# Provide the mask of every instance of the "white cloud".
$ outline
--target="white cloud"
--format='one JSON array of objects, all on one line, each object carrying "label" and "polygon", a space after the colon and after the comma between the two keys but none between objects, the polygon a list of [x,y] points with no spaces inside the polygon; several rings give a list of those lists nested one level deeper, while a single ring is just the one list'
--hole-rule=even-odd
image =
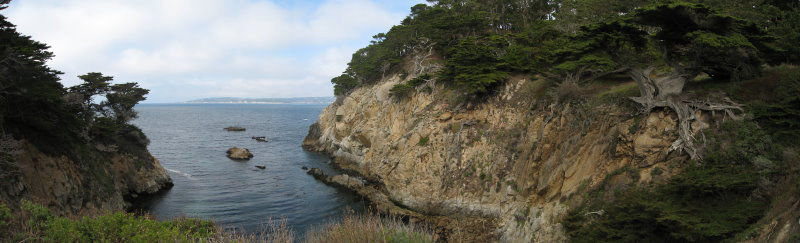
[{"label": "white cloud", "polygon": [[[50,45],[56,56],[50,63],[54,68],[65,72],[65,85],[74,85],[77,75],[92,71],[98,71],[117,77],[117,81],[136,81],[151,89],[151,101],[181,101],[187,98],[218,96],[279,97],[331,95],[330,78],[342,72],[353,51],[367,42],[373,34],[386,31],[405,16],[408,8],[396,8],[397,2],[390,4],[373,0],[327,0],[314,6],[310,4],[291,6],[265,0],[54,0],[16,0],[4,12],[21,32]],[[408,1],[408,7],[416,1]]]}]

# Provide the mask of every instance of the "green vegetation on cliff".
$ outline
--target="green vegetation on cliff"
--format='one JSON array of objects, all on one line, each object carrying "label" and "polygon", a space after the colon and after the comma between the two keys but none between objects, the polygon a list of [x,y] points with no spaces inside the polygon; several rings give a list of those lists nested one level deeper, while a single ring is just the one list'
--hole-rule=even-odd
[{"label": "green vegetation on cliff", "polygon": [[589,81],[610,74],[648,66],[662,66],[669,71],[679,72],[689,79],[702,73],[718,79],[741,80],[757,76],[762,63],[799,63],[800,50],[793,43],[798,40],[800,3],[793,1],[738,0],[734,1],[678,0],[649,1],[635,0],[620,0],[608,1],[590,0],[548,1],[514,0],[473,1],[465,0],[432,1],[428,5],[420,4],[411,8],[411,14],[398,25],[391,28],[388,32],[375,35],[372,44],[356,52],[343,75],[333,79],[337,95],[345,95],[355,87],[372,84],[391,73],[404,72],[403,63],[413,63],[413,75],[431,72],[434,66],[442,66],[435,76],[452,87],[476,98],[490,94],[512,74],[547,74],[555,83],[568,79]]}]

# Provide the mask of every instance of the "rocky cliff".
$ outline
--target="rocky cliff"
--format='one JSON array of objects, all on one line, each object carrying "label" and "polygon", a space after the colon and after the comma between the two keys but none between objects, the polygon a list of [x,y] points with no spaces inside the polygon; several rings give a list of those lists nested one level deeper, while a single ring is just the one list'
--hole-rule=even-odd
[{"label": "rocky cliff", "polygon": [[48,155],[26,140],[17,141],[7,137],[3,142],[5,149],[1,162],[3,169],[0,193],[0,201],[9,205],[17,205],[21,199],[26,199],[46,206],[62,215],[88,215],[130,209],[138,198],[157,193],[172,186],[171,179],[158,160],[153,157],[145,150],[134,153],[119,152],[118,149],[78,147],[68,155]]},{"label": "rocky cliff", "polygon": [[[562,241],[566,239],[560,222],[576,197],[590,188],[622,186],[664,180],[685,164],[687,157],[669,148],[677,138],[677,118],[674,113],[664,110],[637,115],[634,109],[610,102],[565,102],[554,104],[544,81],[523,77],[514,77],[495,95],[486,102],[472,103],[460,101],[454,93],[441,85],[432,83],[407,97],[390,96],[390,89],[395,85],[411,78],[396,75],[384,79],[376,85],[358,88],[325,109],[302,145],[309,150],[323,152],[332,156],[336,165],[378,186],[396,206],[427,215],[471,215],[496,219],[493,232],[502,240],[547,242]],[[624,82],[594,88],[593,100],[599,100],[631,85]],[[703,128],[718,122],[710,116],[697,113],[702,118],[692,127]]]}]

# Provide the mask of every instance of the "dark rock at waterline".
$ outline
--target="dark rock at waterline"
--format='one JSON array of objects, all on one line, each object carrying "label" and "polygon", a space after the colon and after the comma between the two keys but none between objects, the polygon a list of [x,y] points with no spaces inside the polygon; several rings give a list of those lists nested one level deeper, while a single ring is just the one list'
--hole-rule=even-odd
[{"label": "dark rock at waterline", "polygon": [[301,169],[304,170],[308,170],[308,167],[304,166],[302,166]]},{"label": "dark rock at waterline", "polygon": [[351,191],[364,197],[380,210],[383,212],[395,215],[402,215],[420,218],[421,214],[408,210],[397,205],[392,201],[388,195],[383,192],[378,186],[369,184],[364,180],[355,176],[351,176],[346,174],[342,174],[333,176],[327,176],[319,168],[311,168],[306,172],[311,175],[316,179],[328,185],[339,188]]},{"label": "dark rock at waterline", "polygon": [[248,160],[255,156],[248,150],[249,149],[243,148],[234,147],[227,150],[227,157],[234,160]]},{"label": "dark rock at waterline", "polygon": [[265,138],[267,137],[261,136],[255,136],[251,137],[251,138],[259,142],[267,142],[269,141]]},{"label": "dark rock at waterline", "polygon": [[307,171],[307,174],[312,175],[315,179],[320,180],[324,182],[327,181],[327,176],[323,173],[321,169],[317,168],[312,168]]},{"label": "dark rock at waterline", "polygon": [[266,166],[262,166],[259,165],[255,166],[255,167],[262,170],[266,169]]},{"label": "dark rock at waterline", "polygon": [[225,131],[246,131],[246,128],[237,126],[232,126],[224,128]]}]

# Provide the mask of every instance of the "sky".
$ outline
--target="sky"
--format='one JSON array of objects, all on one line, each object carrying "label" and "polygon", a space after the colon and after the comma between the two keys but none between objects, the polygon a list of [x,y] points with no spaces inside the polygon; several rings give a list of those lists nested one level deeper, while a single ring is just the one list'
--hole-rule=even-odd
[{"label": "sky", "polygon": [[421,0],[310,0],[302,1],[280,0],[14,0],[3,13],[17,26],[18,31],[50,46],[55,56],[48,64],[55,69],[66,73],[60,77],[65,87],[80,83],[76,76],[90,72],[99,72],[114,77],[116,83],[135,82],[151,91],[144,103],[166,103],[213,97],[277,98],[332,96],[331,78],[341,74],[354,51],[367,45],[374,34],[385,32],[408,15],[410,7],[425,1]]}]

